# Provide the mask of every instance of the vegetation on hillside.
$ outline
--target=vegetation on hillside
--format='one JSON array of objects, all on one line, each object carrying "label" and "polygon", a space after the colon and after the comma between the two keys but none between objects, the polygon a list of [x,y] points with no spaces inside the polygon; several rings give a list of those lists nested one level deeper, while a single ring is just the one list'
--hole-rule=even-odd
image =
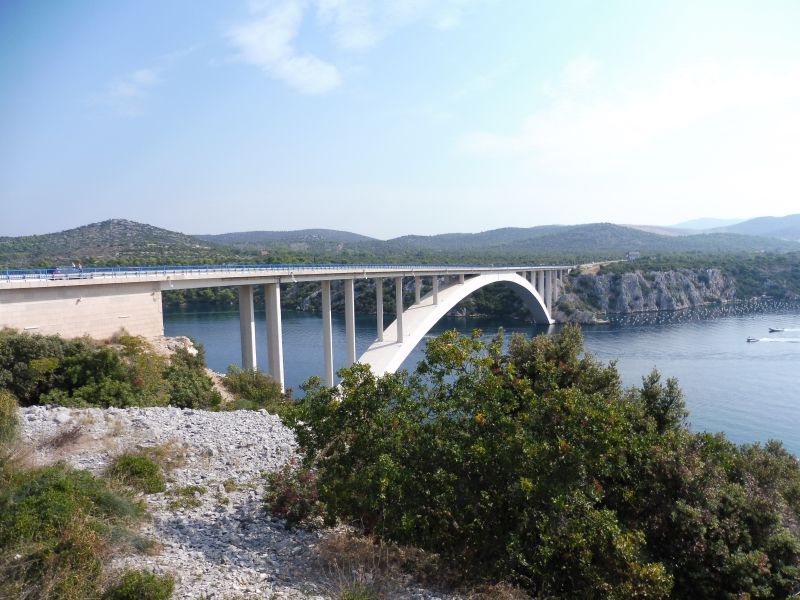
[{"label": "vegetation on hillside", "polygon": [[[341,520],[379,538],[435,552],[466,579],[518,583],[536,597],[633,598],[780,598],[800,590],[800,464],[779,444],[735,446],[720,435],[690,432],[686,425],[686,411],[677,383],[652,373],[639,388],[623,390],[615,365],[603,365],[584,353],[579,329],[567,327],[558,337],[513,338],[505,353],[502,336],[488,343],[451,332],[428,343],[426,358],[412,375],[404,372],[377,378],[362,364],[343,370],[341,387],[325,388],[318,379],[309,380],[292,420],[305,456],[303,470],[296,474],[297,488],[287,476],[281,482],[285,492],[273,500],[286,515],[312,494],[329,524]],[[314,506],[305,505],[303,512],[315,514]]]},{"label": "vegetation on hillside", "polygon": [[105,344],[84,338],[67,340],[57,336],[43,336],[0,329],[0,391],[5,390],[14,395],[23,406],[39,404],[54,404],[77,407],[98,406],[102,407],[159,406],[171,405],[180,407],[213,409],[219,407],[221,398],[206,373],[202,346],[194,356],[184,349],[177,350],[169,360],[158,354],[141,338],[125,335],[119,335],[113,344]]},{"label": "vegetation on hillside", "polygon": [[548,226],[525,228],[504,228],[473,234],[445,234],[430,236],[406,236],[384,241],[349,233],[306,230],[291,232],[248,232],[196,237],[124,220],[115,219],[52,234],[0,238],[0,268],[50,267],[78,260],[85,266],[233,263],[482,263],[563,263],[572,264],[620,258],[632,250],[648,253],[779,252],[798,250],[798,243],[773,238],[724,233],[677,236],[663,235],[608,223],[567,226]]},{"label": "vegetation on hillside", "polygon": [[609,264],[602,266],[599,273],[623,273],[635,271],[649,272],[676,269],[697,269],[718,268],[735,280],[737,299],[746,299],[766,294],[776,298],[797,298],[800,294],[800,251],[779,254],[765,253],[752,254],[740,253],[732,254],[728,253],[708,254],[689,253],[662,255],[642,258],[635,261],[628,261]]},{"label": "vegetation on hillside", "polygon": [[[135,533],[134,528],[146,515],[143,503],[135,497],[131,490],[115,482],[69,466],[62,462],[47,466],[29,467],[11,435],[0,441],[0,598],[44,598],[58,600],[77,600],[107,598],[170,598],[173,585],[172,579],[138,571],[127,571],[119,581],[106,569],[111,556],[122,553],[149,552],[153,543]],[[14,397],[7,391],[1,390],[0,431],[17,432],[19,419],[15,401],[13,411],[7,409]]]}]

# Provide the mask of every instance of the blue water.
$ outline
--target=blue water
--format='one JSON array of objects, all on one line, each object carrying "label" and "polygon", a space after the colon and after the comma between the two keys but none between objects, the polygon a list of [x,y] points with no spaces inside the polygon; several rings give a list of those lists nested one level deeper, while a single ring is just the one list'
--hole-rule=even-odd
[{"label": "blue water", "polygon": [[[693,430],[721,431],[737,443],[780,439],[790,451],[800,456],[800,308],[795,307],[768,313],[728,315],[713,319],[693,318],[687,312],[677,319],[661,316],[623,320],[619,323],[583,327],[587,350],[605,362],[616,360],[625,385],[636,385],[656,366],[665,377],[677,377],[684,392]],[[165,310],[165,330],[167,335],[188,335],[205,345],[209,367],[223,373],[231,363],[240,364],[240,351],[238,313],[236,309],[196,306]],[[321,316],[285,311],[283,315],[283,338],[286,385],[296,390],[308,376],[322,373]],[[489,337],[501,326],[509,333],[518,331],[528,334],[555,332],[559,328],[522,325],[518,322],[475,318],[448,318],[439,323],[431,335],[455,328],[467,334],[478,327]],[[357,317],[357,351],[359,356],[375,338],[375,316]],[[343,366],[345,351],[344,319],[334,315],[333,324],[335,369]],[[257,323],[259,368],[266,369],[265,321],[262,310]],[[412,369],[423,355],[420,346],[413,351],[403,367]],[[785,328],[786,332],[769,334],[768,327]],[[756,343],[746,343],[748,336],[761,339]]]}]

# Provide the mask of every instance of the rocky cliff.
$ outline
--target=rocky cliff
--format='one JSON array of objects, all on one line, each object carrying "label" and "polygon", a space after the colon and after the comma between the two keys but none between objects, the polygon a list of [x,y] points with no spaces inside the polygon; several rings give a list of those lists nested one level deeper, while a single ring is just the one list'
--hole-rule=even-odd
[{"label": "rocky cliff", "polygon": [[574,275],[564,282],[564,290],[558,301],[555,317],[557,321],[591,322],[608,313],[626,313],[685,309],[709,303],[724,303],[734,299],[736,292],[735,280],[718,269],[683,269],[679,270],[645,272],[639,271],[622,274],[593,274],[583,273]]}]

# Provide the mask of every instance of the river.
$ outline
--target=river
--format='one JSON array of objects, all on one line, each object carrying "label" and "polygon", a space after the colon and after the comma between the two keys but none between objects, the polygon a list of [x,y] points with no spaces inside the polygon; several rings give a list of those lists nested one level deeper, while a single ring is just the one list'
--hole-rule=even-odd
[{"label": "river", "polygon": [[[685,395],[692,429],[724,433],[732,440],[740,443],[780,439],[795,455],[800,455],[800,305],[755,312],[730,311],[714,318],[702,311],[647,315],[618,319],[607,325],[584,326],[586,350],[605,362],[616,359],[624,384],[635,385],[656,366],[665,377],[676,377]],[[205,345],[208,366],[223,373],[231,363],[240,364],[238,311],[236,307],[196,306],[164,309],[165,334],[190,336]],[[308,376],[322,373],[321,316],[307,313],[283,311],[283,338],[286,385],[296,390]],[[446,318],[432,331],[431,336],[454,328],[467,334],[477,327],[490,337],[502,326],[508,333],[520,331],[529,334],[556,332],[559,326],[547,328],[496,319],[474,318]],[[375,316],[356,317],[357,351],[359,355],[372,343],[375,335]],[[335,369],[343,366],[345,351],[344,318],[334,314],[333,323]],[[259,368],[265,369],[265,322],[262,309],[257,322]],[[403,366],[411,370],[422,357],[422,347],[417,347]],[[769,327],[786,329],[779,333],[768,333]],[[749,336],[759,339],[758,343],[747,343]]]}]

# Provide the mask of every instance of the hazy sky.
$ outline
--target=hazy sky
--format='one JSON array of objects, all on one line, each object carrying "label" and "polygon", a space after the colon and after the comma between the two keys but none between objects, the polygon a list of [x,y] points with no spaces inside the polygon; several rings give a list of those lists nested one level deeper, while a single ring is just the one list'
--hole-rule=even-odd
[{"label": "hazy sky", "polygon": [[735,2],[470,0],[145,0],[126,2],[92,1],[0,0],[0,235],[45,233],[118,216],[190,233],[328,227],[383,237],[559,223],[597,222],[669,224],[698,217],[747,217],[800,211],[800,1]]}]

